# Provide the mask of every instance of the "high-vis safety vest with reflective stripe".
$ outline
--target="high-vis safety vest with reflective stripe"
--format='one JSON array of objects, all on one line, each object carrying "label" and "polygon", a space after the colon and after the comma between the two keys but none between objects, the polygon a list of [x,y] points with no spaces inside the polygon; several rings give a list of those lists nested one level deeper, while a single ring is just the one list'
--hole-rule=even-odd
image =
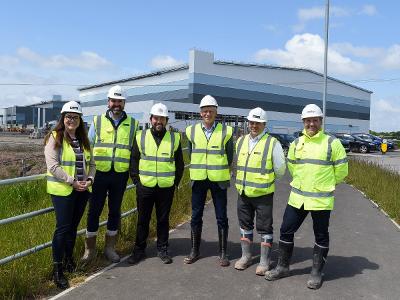
[{"label": "high-vis safety vest with reflective stripe", "polygon": [[153,187],[157,185],[162,188],[172,187],[174,185],[175,175],[175,163],[174,154],[178,148],[180,141],[180,137],[179,133],[174,133],[167,130],[158,148],[150,129],[147,130],[138,132],[136,139],[140,153],[139,170],[140,183],[144,186],[149,187]]},{"label": "high-vis safety vest with reflective stripe", "polygon": [[186,128],[186,134],[192,145],[190,172],[190,176],[191,180],[204,180],[208,178],[212,182],[226,181],[230,181],[230,174],[227,156],[225,150],[226,144],[232,136],[233,128],[224,124],[218,123],[215,128],[209,140],[208,141],[200,123]]},{"label": "high-vis safety vest with reflective stripe", "polygon": [[130,156],[133,143],[138,125],[138,122],[133,118],[128,116],[125,120],[121,122],[116,130],[114,127],[112,121],[107,118],[105,114],[94,117],[94,124],[96,131],[95,143],[94,144],[93,153],[96,164],[96,170],[107,172],[111,170],[113,164],[115,172],[125,172],[129,170]]},{"label": "high-vis safety vest with reflective stripe", "polygon": [[303,204],[305,210],[332,210],[334,205],[334,192],[336,184],[342,182],[348,173],[348,166],[346,153],[340,141],[332,136],[326,134],[321,131],[312,137],[307,136],[303,130],[304,135],[296,139],[290,146],[288,156],[288,168],[293,178],[291,185],[291,191],[288,204],[299,209]]},{"label": "high-vis safety vest with reflective stripe", "polygon": [[[59,155],[60,166],[69,176],[73,177],[75,176],[76,160],[75,152],[69,143],[63,138],[63,144],[60,150]],[[69,184],[56,178],[47,170],[47,192],[50,194],[60,196],[67,196],[71,194],[74,188]],[[90,160],[91,156],[90,151],[84,149],[85,169],[87,175],[88,173]],[[55,139],[57,133],[55,131],[51,133]],[[89,187],[89,191],[91,191],[91,187]]]},{"label": "high-vis safety vest with reflective stripe", "polygon": [[237,162],[236,183],[236,187],[240,195],[244,192],[247,197],[257,197],[273,193],[275,190],[275,174],[273,168],[272,158],[273,148],[276,142],[276,139],[266,133],[261,138],[249,154],[249,135],[239,138],[236,144]]}]

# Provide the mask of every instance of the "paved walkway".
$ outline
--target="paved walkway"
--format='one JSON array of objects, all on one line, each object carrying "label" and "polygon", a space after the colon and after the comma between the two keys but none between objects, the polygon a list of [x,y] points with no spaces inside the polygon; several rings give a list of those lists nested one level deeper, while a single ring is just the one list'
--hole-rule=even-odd
[{"label": "paved walkway", "polygon": [[[185,224],[172,233],[170,237],[171,252],[174,257],[174,263],[170,265],[162,265],[152,244],[148,250],[148,259],[135,266],[130,266],[125,261],[66,294],[60,299],[361,299],[399,299],[400,291],[400,230],[355,189],[350,186],[343,184],[338,187],[336,194],[336,208],[332,214],[330,230],[331,234],[331,249],[325,269],[325,280],[321,289],[316,291],[307,289],[306,283],[311,266],[313,239],[311,219],[309,216],[296,236],[294,254],[291,267],[291,276],[272,283],[254,274],[258,257],[254,259],[254,265],[244,271],[236,271],[232,265],[241,254],[236,213],[236,192],[232,187],[229,191],[230,248],[231,266],[226,268],[219,267],[217,263],[217,252],[218,246],[215,217],[212,204],[207,206],[204,217],[204,231],[201,249],[202,259],[192,265],[184,265],[183,258],[190,251],[189,225]],[[275,234],[275,241],[278,240],[279,229],[288,195],[288,177],[278,183],[274,202]],[[273,263],[275,264],[277,254],[276,249],[273,254]],[[254,244],[254,252],[258,254],[258,244]]]}]

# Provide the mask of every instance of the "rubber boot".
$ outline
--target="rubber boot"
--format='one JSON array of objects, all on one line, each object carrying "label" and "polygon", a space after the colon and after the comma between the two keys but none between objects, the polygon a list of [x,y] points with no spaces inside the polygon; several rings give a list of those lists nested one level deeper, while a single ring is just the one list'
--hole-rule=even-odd
[{"label": "rubber boot", "polygon": [[61,289],[66,289],[69,287],[69,283],[66,277],[64,276],[63,271],[63,267],[62,263],[54,263],[53,266],[53,280],[56,286]]},{"label": "rubber boot", "polygon": [[173,261],[171,257],[168,253],[168,251],[167,247],[165,247],[158,250],[158,255],[161,260],[164,264],[171,264]]},{"label": "rubber boot", "polygon": [[314,246],[313,257],[313,262],[312,269],[309,280],[307,282],[307,287],[311,289],[318,289],[321,287],[322,283],[322,270],[326,261],[327,253],[328,255],[329,248],[323,247],[321,247],[317,245]]},{"label": "rubber boot", "polygon": [[96,256],[96,241],[97,237],[95,234],[94,236],[86,237],[85,242],[85,250],[84,254],[81,259],[81,263],[84,265],[86,265],[92,261]]},{"label": "rubber boot", "polygon": [[225,267],[229,266],[230,264],[230,262],[227,255],[227,246],[228,232],[228,228],[224,229],[220,228],[218,228],[219,248],[219,260],[220,266]]},{"label": "rubber boot", "polygon": [[138,263],[146,258],[145,250],[144,249],[134,248],[133,252],[132,253],[128,259],[128,263],[133,265]]},{"label": "rubber boot", "polygon": [[105,245],[104,254],[107,259],[113,263],[116,263],[120,261],[120,256],[116,253],[115,248],[115,247],[117,240],[117,235],[109,236],[111,235],[106,234],[105,237]]},{"label": "rubber boot", "polygon": [[260,261],[256,269],[256,275],[263,276],[265,275],[266,271],[268,271],[270,266],[271,255],[272,243],[266,242],[261,242],[260,247]]},{"label": "rubber boot", "polygon": [[235,263],[235,269],[240,270],[244,270],[250,266],[251,264],[252,259],[251,246],[251,240],[247,238],[242,237],[241,240],[242,257]]},{"label": "rubber boot", "polygon": [[289,276],[289,270],[290,260],[293,252],[294,244],[295,243],[287,243],[280,241],[279,244],[279,254],[278,263],[276,267],[272,270],[271,271],[267,271],[265,275],[265,279],[271,281],[275,280]]},{"label": "rubber boot", "polygon": [[192,227],[191,232],[191,250],[190,254],[186,257],[184,259],[184,263],[187,264],[191,264],[195,262],[199,259],[200,255],[199,249],[201,241],[201,229],[193,229]]},{"label": "rubber boot", "polygon": [[76,270],[76,264],[72,256],[69,256],[64,258],[63,267],[63,269],[65,272],[72,273]]}]

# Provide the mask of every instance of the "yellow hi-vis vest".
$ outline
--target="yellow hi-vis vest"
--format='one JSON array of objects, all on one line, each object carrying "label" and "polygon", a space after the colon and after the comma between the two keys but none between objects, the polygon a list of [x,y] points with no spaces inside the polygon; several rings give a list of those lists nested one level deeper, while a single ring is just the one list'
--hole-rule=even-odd
[{"label": "yellow hi-vis vest", "polygon": [[180,141],[180,134],[178,133],[167,131],[158,147],[150,130],[148,129],[143,131],[139,131],[136,137],[136,139],[140,153],[139,170],[140,183],[144,186],[149,187],[153,187],[157,185],[162,188],[172,187],[174,185],[175,175],[175,164],[174,153],[178,148]]},{"label": "yellow hi-vis vest", "polygon": [[94,159],[96,163],[96,170],[107,172],[111,170],[113,164],[115,172],[127,172],[129,168],[131,151],[139,122],[133,118],[128,116],[125,120],[121,122],[116,130],[111,122],[104,113],[103,115],[94,117],[94,124],[96,131],[95,141],[93,151]]},{"label": "yellow hi-vis vest", "polygon": [[261,138],[250,153],[249,150],[249,134],[243,137],[239,138],[236,144],[237,162],[236,185],[239,195],[243,192],[248,197],[257,197],[273,193],[275,190],[275,174],[273,168],[272,158],[273,148],[276,142],[275,138],[266,133]]},{"label": "yellow hi-vis vest", "polygon": [[[74,177],[75,175],[75,170],[76,158],[75,153],[73,149],[69,143],[63,138],[63,144],[60,150],[59,155],[60,166],[69,176]],[[69,184],[56,178],[47,170],[47,193],[54,195],[61,196],[67,196],[71,194],[74,188]],[[85,170],[87,175],[89,168],[89,164],[91,157],[90,151],[84,149]],[[57,133],[53,130],[52,134],[55,139]],[[89,187],[89,191],[91,191],[91,187]]]},{"label": "yellow hi-vis vest", "polygon": [[304,129],[304,135],[298,138],[291,143],[288,154],[288,168],[293,178],[291,185],[291,191],[288,204],[299,209],[303,204],[305,210],[332,210],[334,205],[334,192],[336,184],[342,182],[348,173],[348,166],[346,153],[341,143],[338,139],[326,134],[321,131],[312,137],[307,136]]},{"label": "yellow hi-vis vest", "polygon": [[186,127],[186,134],[192,145],[190,172],[190,176],[191,180],[204,180],[208,178],[212,182],[229,181],[230,179],[230,175],[228,161],[225,149],[226,144],[232,136],[233,128],[224,124],[218,123],[215,128],[209,140],[208,141],[200,123]]}]

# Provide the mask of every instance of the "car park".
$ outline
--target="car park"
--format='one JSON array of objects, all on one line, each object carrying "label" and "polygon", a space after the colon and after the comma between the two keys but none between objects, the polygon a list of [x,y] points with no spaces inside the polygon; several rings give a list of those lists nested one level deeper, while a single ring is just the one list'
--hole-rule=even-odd
[{"label": "car park", "polygon": [[353,134],[351,135],[354,139],[355,140],[350,142],[350,151],[354,152],[367,153],[379,149],[376,143],[366,134]]},{"label": "car park", "polygon": [[295,136],[290,134],[271,133],[270,134],[270,135],[278,139],[278,140],[281,144],[285,155],[286,157],[291,143],[291,142],[295,140]]},{"label": "car park", "polygon": [[349,152],[350,150],[350,142],[354,141],[354,138],[349,135],[337,134],[333,134],[335,137],[339,139],[343,146],[346,152]]}]

